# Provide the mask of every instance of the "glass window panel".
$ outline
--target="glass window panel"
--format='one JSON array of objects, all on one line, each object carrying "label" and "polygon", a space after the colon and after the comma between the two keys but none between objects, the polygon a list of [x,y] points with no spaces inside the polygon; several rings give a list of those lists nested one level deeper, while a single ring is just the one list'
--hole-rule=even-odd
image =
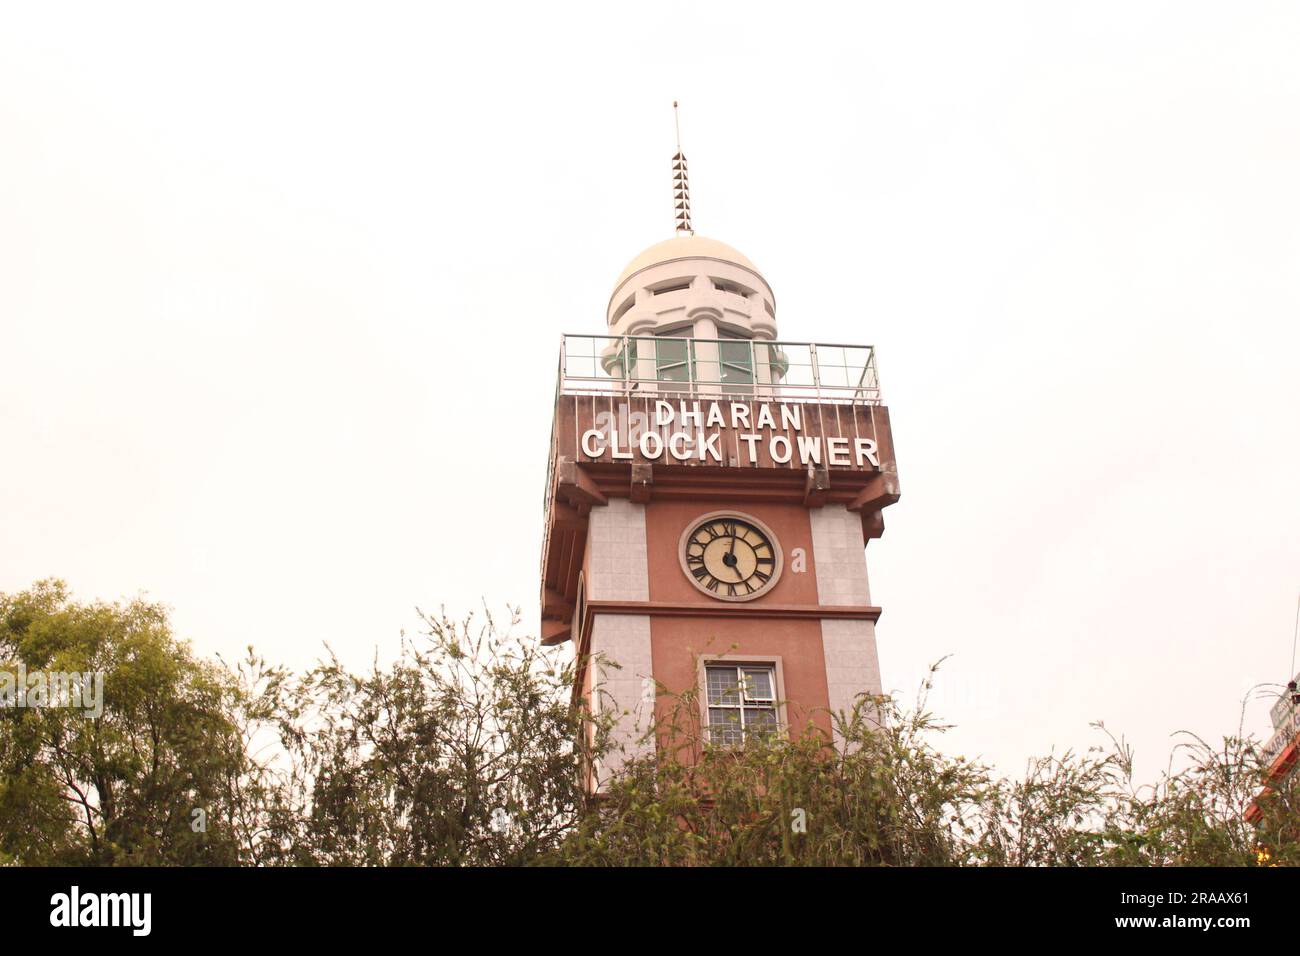
[{"label": "glass window panel", "polygon": [[660,381],[681,382],[690,382],[690,370],[687,362],[689,343],[686,339],[672,339],[664,338],[656,341],[656,363],[657,377]]},{"label": "glass window panel", "polygon": [[713,743],[728,746],[739,745],[743,739],[740,711],[736,709],[710,709],[709,713],[710,733],[710,739]]},{"label": "glass window panel", "polygon": [[740,701],[740,691],[736,668],[731,667],[721,668],[707,668],[707,681],[708,701],[709,705],[722,704],[738,705]]},{"label": "glass window panel", "polygon": [[774,699],[772,674],[771,669],[763,668],[761,669],[748,669],[744,670],[745,688],[745,695],[748,700],[755,700],[768,701]]},{"label": "glass window panel", "polygon": [[686,363],[688,342],[682,339],[660,339],[656,342],[658,361],[662,364]]},{"label": "glass window panel", "polygon": [[723,341],[719,343],[719,357],[725,363],[735,364],[744,367],[752,366],[752,356],[750,343],[746,340],[743,341]]},{"label": "glass window panel", "polygon": [[721,381],[726,384],[750,384],[754,382],[753,355],[748,341],[742,342],[719,342],[719,356],[721,364]]},{"label": "glass window panel", "polygon": [[745,733],[750,736],[767,736],[777,731],[778,723],[775,708],[745,708],[744,715]]}]

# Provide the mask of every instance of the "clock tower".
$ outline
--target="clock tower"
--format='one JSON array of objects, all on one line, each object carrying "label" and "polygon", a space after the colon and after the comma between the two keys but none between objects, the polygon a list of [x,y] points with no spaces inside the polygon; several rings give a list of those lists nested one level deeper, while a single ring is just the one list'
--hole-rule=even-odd
[{"label": "clock tower", "polygon": [[628,759],[668,745],[648,731],[666,720],[683,690],[697,689],[700,724],[710,745],[736,745],[755,733],[799,735],[809,723],[834,737],[833,713],[849,711],[861,695],[881,693],[875,626],[881,612],[871,599],[864,546],[883,533],[882,509],[900,497],[888,411],[882,403],[873,347],[779,339],[776,297],[764,275],[740,251],[691,231],[684,156],[674,156],[679,234],[635,256],[614,283],[603,331],[563,336],[546,484],[541,597],[541,638],[548,645],[572,640],[579,662],[574,699],[595,711],[617,714],[616,751],[593,770],[590,785],[596,789]]}]

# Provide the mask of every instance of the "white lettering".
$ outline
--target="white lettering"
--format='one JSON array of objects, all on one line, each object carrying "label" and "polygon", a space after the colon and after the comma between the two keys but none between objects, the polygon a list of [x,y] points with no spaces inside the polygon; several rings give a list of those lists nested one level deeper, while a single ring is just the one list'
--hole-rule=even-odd
[{"label": "white lettering", "polygon": [[[788,438],[779,435],[772,438],[769,445],[769,451],[773,461],[779,464],[786,464],[791,460],[792,454],[791,444]],[[779,454],[777,450],[779,446],[783,449]]]},{"label": "white lettering", "polygon": [[821,439],[817,437],[811,437],[799,435],[797,439],[801,464],[807,464],[811,462],[815,464],[821,464]]},{"label": "white lettering", "polygon": [[846,466],[850,465],[848,446],[848,439],[842,437],[826,438],[828,464]]},{"label": "white lettering", "polygon": [[715,433],[700,441],[699,446],[699,459],[704,462],[706,450],[717,462],[722,463],[722,456],[718,444],[721,438],[721,433]]},{"label": "white lettering", "polygon": [[782,426],[783,429],[792,429],[796,431],[801,430],[801,407],[797,405],[791,406],[783,404],[780,407]]},{"label": "white lettering", "polygon": [[745,442],[748,446],[748,456],[750,464],[756,464],[758,460],[757,454],[756,445],[761,436],[757,434],[742,434],[738,436],[740,441]]},{"label": "white lettering", "polygon": [[[581,439],[581,447],[584,454],[591,458],[597,458],[601,456],[605,449],[605,440],[602,431],[595,429],[591,429],[584,432]],[[599,449],[593,446],[594,440],[600,440],[600,445]]]},{"label": "white lettering", "polygon": [[[688,433],[679,431],[671,434],[668,440],[667,446],[670,454],[676,459],[680,461],[688,460],[691,456],[691,452],[689,447],[691,442],[691,437]],[[681,447],[680,452],[678,449],[679,443]]]},{"label": "white lettering", "polygon": [[860,466],[868,463],[878,468],[880,463],[877,453],[877,444],[873,439],[859,438],[855,440],[856,463]]},{"label": "white lettering", "polygon": [[740,427],[742,424],[746,429],[750,429],[750,411],[748,405],[741,403],[732,402],[731,407],[731,425],[733,429]]},{"label": "white lettering", "polygon": [[662,455],[664,444],[662,437],[656,431],[646,431],[641,434],[640,439],[639,446],[642,456],[647,459],[657,459]]},{"label": "white lettering", "polygon": [[56,893],[51,898],[50,925],[56,927],[131,927],[135,936],[139,937],[151,935],[151,893],[80,893],[79,886],[73,885],[70,893]]},{"label": "white lettering", "polygon": [[612,458],[616,460],[631,460],[634,456],[630,449],[629,443],[629,450],[624,452],[619,450],[619,433],[616,428],[613,433],[610,450]]},{"label": "white lettering", "polygon": [[664,400],[656,400],[656,425],[663,426],[672,424],[674,417],[674,410],[671,404]]}]

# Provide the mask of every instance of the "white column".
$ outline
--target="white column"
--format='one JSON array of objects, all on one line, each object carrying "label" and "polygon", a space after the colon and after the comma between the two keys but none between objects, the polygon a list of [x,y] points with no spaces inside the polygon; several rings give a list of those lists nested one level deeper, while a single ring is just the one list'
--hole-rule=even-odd
[{"label": "white column", "polygon": [[[820,604],[827,606],[870,605],[870,598],[865,557],[865,546],[860,517],[840,503],[810,510],[814,566]],[[874,625],[872,621],[825,618],[821,621],[829,706],[832,713],[850,713],[860,694],[879,695],[882,690]],[[836,744],[843,743],[836,733]]]},{"label": "white column", "polygon": [[[652,664],[650,618],[646,614],[594,614],[590,646],[594,681],[593,709],[600,713],[616,713],[618,717],[613,736],[613,751],[599,764],[597,788],[620,770],[627,759],[652,754],[655,743],[646,737],[652,726],[655,700]],[[588,601],[645,601],[649,599],[647,553],[644,505],[615,497],[605,506],[592,508],[589,522],[587,592]]]}]

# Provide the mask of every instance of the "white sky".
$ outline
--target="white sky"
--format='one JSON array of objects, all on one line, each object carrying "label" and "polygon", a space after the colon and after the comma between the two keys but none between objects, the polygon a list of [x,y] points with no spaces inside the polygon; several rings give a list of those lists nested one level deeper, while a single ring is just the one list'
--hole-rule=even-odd
[{"label": "white sky", "polygon": [[[896,437],[904,499],[886,513],[887,535],[868,549],[885,685],[911,695],[926,663],[951,653],[932,703],[958,726],[945,745],[1017,773],[1030,753],[1098,742],[1088,723],[1099,718],[1137,743],[1144,775],[1163,766],[1172,731],[1231,732],[1249,685],[1286,679],[1300,572],[1300,321],[1300,7],[1284,3],[1129,3],[1080,4],[375,4],[6,4],[0,22],[0,591],[63,575],[83,598],[147,594],[174,607],[177,626],[201,651],[237,654],[246,643],[299,668],[327,641],[355,664],[391,657],[415,607],[519,604],[535,628],[542,485],[559,333],[600,331],[613,278],[640,249],[671,234],[672,99],[681,99],[697,230],[744,250],[775,287],[782,338],[876,343]],[[1249,729],[1267,731],[1266,705],[1253,706]]]}]

